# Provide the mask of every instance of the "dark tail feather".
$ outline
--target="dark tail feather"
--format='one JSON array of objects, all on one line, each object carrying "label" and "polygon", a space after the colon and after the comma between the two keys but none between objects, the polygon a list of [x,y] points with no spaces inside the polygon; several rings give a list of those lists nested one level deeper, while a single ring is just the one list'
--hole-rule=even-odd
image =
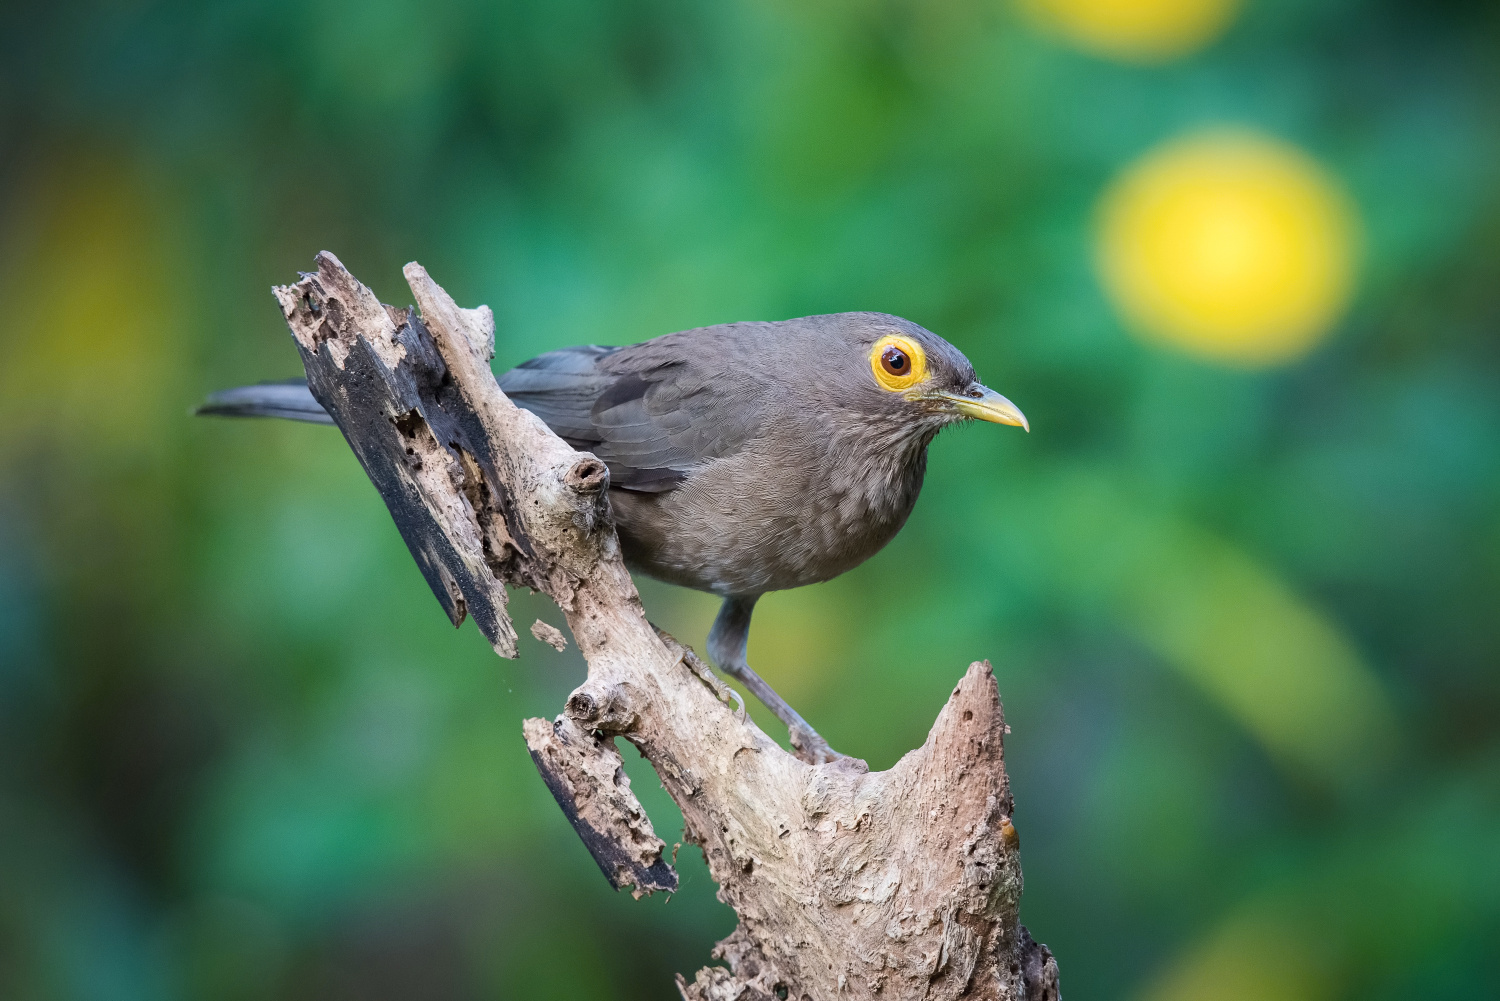
[{"label": "dark tail feather", "polygon": [[214,393],[195,411],[199,415],[246,417],[272,417],[331,425],[334,421],[315,399],[303,379],[292,379],[235,388]]}]

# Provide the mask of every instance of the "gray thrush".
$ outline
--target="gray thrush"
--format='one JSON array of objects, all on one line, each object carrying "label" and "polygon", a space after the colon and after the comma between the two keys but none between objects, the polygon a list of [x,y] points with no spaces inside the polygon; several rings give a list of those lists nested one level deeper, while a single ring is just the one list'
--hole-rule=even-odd
[{"label": "gray thrush", "polygon": [[[967,419],[1028,427],[1025,416],[1009,400],[978,382],[967,357],[942,338],[908,320],[882,313],[852,312],[770,322],[732,323],[677,332],[625,347],[582,346],[545,353],[499,376],[499,386],[515,404],[534,413],[573,448],[593,453],[609,467],[611,507],[627,566],[659,580],[716,594],[724,601],[708,636],[708,654],[723,672],[739,680],[787,725],[793,746],[810,761],[833,758],[829,745],[747,664],[746,650],[753,605],[763,593],[829,580],[859,564],[881,549],[905,523],[921,489],[928,445],[943,427]],[[199,413],[332,422],[302,381],[243,387],[212,395]]]}]

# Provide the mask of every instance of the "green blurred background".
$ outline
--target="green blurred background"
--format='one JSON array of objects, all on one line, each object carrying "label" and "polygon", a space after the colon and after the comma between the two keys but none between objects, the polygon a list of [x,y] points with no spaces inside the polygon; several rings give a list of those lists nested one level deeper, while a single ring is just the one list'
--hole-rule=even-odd
[{"label": "green blurred background", "polygon": [[[1067,997],[1145,1001],[1495,998],[1500,985],[1500,9],[1459,0],[550,0],[264,0],[20,3],[0,26],[0,742],[0,999],[665,998],[733,925],[694,848],[681,853],[681,892],[638,902],[610,891],[532,770],[519,721],[557,713],[583,666],[524,637],[519,661],[498,661],[472,626],[452,631],[341,437],[321,427],[190,419],[206,391],[300,371],[269,290],[329,248],[388,302],[408,302],[399,265],[416,258],[463,303],[496,309],[499,366],[578,342],[623,343],[694,325],[855,309],[894,311],[945,335],[1029,415],[1034,430],[964,427],[935,442],[924,495],[904,533],[870,563],[831,583],[764,600],[750,658],[837,746],[883,769],[919,742],[968,661],[992,659],[1014,732],[1007,747],[1028,876],[1022,919],[1058,953]],[[652,618],[699,645],[715,607],[708,597],[644,583]],[[635,782],[668,843],[681,836],[673,806],[635,760]],[[561,617],[538,597],[516,596],[518,623]]]}]

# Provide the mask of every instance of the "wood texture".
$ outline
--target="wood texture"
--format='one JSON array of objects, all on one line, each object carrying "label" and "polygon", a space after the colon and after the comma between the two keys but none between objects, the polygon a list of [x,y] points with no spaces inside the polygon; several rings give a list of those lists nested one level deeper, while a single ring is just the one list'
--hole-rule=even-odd
[{"label": "wood texture", "polygon": [[530,630],[532,636],[540,642],[546,643],[558,652],[563,652],[567,646],[567,640],[560,630],[542,620],[538,619],[533,624]]},{"label": "wood texture", "polygon": [[304,359],[313,393],[335,419],[383,497],[429,584],[455,624],[470,614],[499,653],[514,656],[516,632],[506,610],[505,585],[543,590],[558,603],[588,665],[588,676],[555,721],[527,720],[523,732],[542,777],[611,884],[639,895],[676,888],[677,878],[620,765],[617,737],[629,741],[650,761],[685,817],[684,839],[698,845],[740,925],[714,952],[727,965],[706,967],[678,987],[688,1001],[806,998],[1056,999],[1057,965],[1017,921],[1022,882],[1013,806],[1002,758],[1006,724],[989,664],[971,664],[923,744],[886,772],[872,773],[856,758],[812,766],[785,752],[747,717],[734,694],[688,650],[647,623],[609,520],[608,471],[594,456],[573,451],[533,416],[507,401],[490,370],[494,324],[488,308],[461,310],[418,264],[404,269],[421,314],[386,307],[326,252],[314,272],[275,292]]}]

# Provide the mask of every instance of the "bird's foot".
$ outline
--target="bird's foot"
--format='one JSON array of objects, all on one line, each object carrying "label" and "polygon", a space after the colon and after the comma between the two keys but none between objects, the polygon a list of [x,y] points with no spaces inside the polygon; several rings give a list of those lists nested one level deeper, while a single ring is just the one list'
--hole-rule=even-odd
[{"label": "bird's foot", "polygon": [[789,727],[789,738],[794,756],[805,762],[815,765],[839,761],[856,761],[863,766],[864,762],[842,754],[834,750],[825,739],[809,727],[794,727]]}]

